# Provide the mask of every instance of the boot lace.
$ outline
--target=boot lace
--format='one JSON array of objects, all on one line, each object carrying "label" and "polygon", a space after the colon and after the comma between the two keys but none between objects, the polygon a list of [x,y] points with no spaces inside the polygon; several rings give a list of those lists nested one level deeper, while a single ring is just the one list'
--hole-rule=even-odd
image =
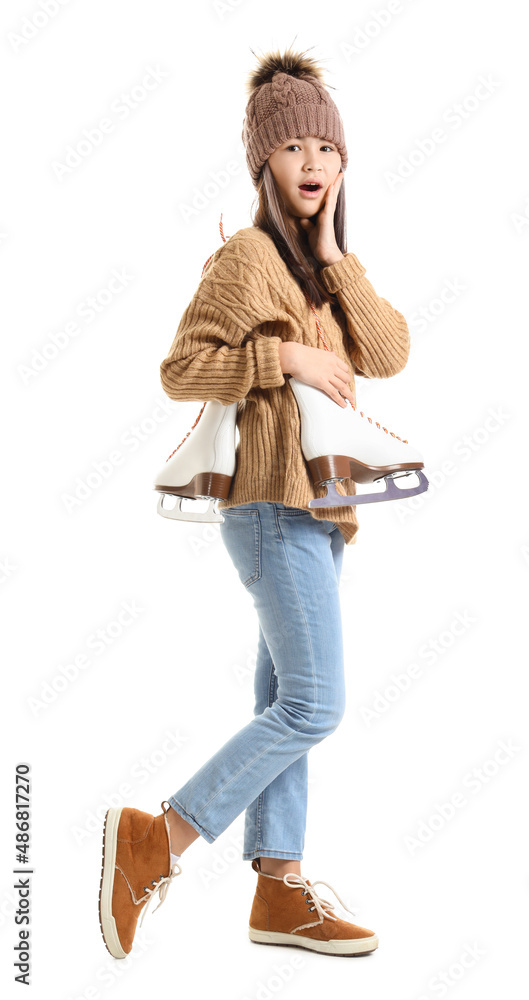
[{"label": "boot lace", "polygon": [[165,877],[160,874],[159,881],[151,880],[151,885],[155,888],[143,887],[144,891],[147,895],[138,899],[134,899],[134,903],[138,905],[142,903],[147,899],[147,903],[143,910],[139,925],[141,928],[144,917],[155,894],[159,894],[159,904],[154,908],[153,913],[159,908],[165,900],[170,884],[176,876],[182,873],[182,869],[177,862],[172,867],[169,875]]},{"label": "boot lace", "polygon": [[323,880],[319,880],[309,885],[303,877],[294,873],[288,873],[283,876],[283,880],[286,885],[299,887],[303,886],[302,895],[309,895],[314,905],[308,908],[308,912],[316,910],[321,921],[326,917],[335,920],[339,919],[336,915],[330,912],[326,907],[334,910],[334,905],[321,897],[314,890],[315,884],[322,884],[328,887],[334,894],[342,907],[354,916],[357,914],[348,908],[331,885]]}]

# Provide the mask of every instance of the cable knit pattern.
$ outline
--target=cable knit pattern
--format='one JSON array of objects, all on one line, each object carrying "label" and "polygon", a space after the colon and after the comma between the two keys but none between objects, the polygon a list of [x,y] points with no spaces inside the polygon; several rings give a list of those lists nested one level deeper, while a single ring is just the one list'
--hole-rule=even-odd
[{"label": "cable knit pattern", "polygon": [[[237,231],[211,258],[193,297],[182,316],[169,353],[160,366],[162,387],[171,399],[182,401],[215,399],[226,405],[238,401],[237,421],[240,437],[237,447],[237,465],[227,500],[218,502],[218,508],[260,501],[274,501],[305,509],[312,498],[326,496],[326,487],[314,487],[300,444],[300,422],[296,399],[280,366],[278,348],[281,341],[292,341],[323,349],[310,306],[268,234],[253,226]],[[379,297],[365,275],[365,269],[352,252],[321,271],[326,287],[336,295],[337,307],[326,302],[318,314],[329,348],[352,367],[350,386],[355,397],[354,373],[370,378],[387,378],[403,370],[409,356],[410,342],[406,319],[386,300]],[[355,542],[358,526],[355,506],[310,509],[313,518],[334,520],[348,544]],[[356,493],[354,481],[347,479],[336,485],[342,495]]]}]

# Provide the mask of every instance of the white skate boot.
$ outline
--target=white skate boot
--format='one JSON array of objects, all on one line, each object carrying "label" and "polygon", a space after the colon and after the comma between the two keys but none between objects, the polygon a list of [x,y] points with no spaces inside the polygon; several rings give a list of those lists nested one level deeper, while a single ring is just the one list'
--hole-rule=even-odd
[{"label": "white skate boot", "polygon": [[[156,477],[154,489],[160,493],[157,510],[164,517],[191,521],[224,522],[224,517],[216,508],[216,499],[228,499],[231,482],[236,466],[236,428],[237,402],[227,405],[211,399],[205,404],[193,429],[166,462]],[[209,500],[206,510],[182,510],[182,498]],[[166,494],[177,498],[174,507],[163,506]],[[197,502],[197,507],[204,506]]]},{"label": "white skate boot", "polygon": [[[315,485],[326,484],[327,496],[309,501],[308,507],[338,506],[407,498],[428,490],[428,480],[422,471],[424,464],[420,454],[405,441],[393,434],[348,402],[346,407],[341,407],[322,390],[291,377],[289,381],[298,405],[301,424],[301,446]],[[386,491],[342,496],[338,494],[334,483],[345,478],[350,478],[356,483],[370,483],[385,478]],[[416,473],[420,483],[414,487],[402,489],[395,485],[394,479]]]}]

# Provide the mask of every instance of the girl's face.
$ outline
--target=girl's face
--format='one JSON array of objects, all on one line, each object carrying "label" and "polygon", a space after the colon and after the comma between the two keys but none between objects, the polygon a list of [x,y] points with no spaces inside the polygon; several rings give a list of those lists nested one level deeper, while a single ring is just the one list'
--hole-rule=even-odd
[{"label": "girl's face", "polygon": [[[341,157],[336,146],[333,142],[316,137],[294,137],[286,141],[273,151],[268,160],[273,176],[282,195],[290,215],[300,218],[306,218],[315,215],[322,206],[328,186],[334,182],[341,168]],[[316,184],[318,188],[306,189],[308,184]]]}]

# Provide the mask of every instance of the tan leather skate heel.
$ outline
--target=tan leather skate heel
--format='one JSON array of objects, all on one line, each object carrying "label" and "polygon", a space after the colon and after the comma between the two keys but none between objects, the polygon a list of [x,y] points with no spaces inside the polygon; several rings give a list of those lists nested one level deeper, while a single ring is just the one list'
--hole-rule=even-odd
[{"label": "tan leather skate heel", "polygon": [[182,870],[177,863],[171,869],[169,829],[162,801],[162,814],[157,817],[134,808],[125,807],[108,810],[105,819],[103,842],[103,859],[99,898],[99,914],[101,930],[106,947],[114,958],[125,958],[131,951],[140,911],[143,910],[142,919],[153,896],[159,891],[160,905],[164,900],[171,882]]},{"label": "tan leather skate heel", "polygon": [[249,938],[256,943],[296,946],[327,954],[354,956],[368,953],[378,948],[378,937],[373,931],[341,919],[331,912],[334,905],[320,897],[313,888],[317,884],[324,884],[333,891],[342,906],[346,909],[335,890],[327,883],[320,880],[314,883],[294,873],[288,873],[282,878],[265,874],[260,871],[259,859],[252,859],[252,869],[258,873],[258,881],[249,921]]},{"label": "tan leather skate heel", "polygon": [[182,486],[174,486],[158,485],[153,488],[159,492],[186,498],[207,497],[212,497],[224,500],[228,498],[231,484],[231,477],[223,474],[206,472],[195,475],[190,482]]},{"label": "tan leather skate heel", "polygon": [[309,460],[308,464],[315,486],[329,479],[351,478],[355,483],[371,483],[386,476],[398,471],[416,471],[425,467],[422,462],[404,463],[395,463],[382,466],[367,465],[342,455],[330,455]]}]

